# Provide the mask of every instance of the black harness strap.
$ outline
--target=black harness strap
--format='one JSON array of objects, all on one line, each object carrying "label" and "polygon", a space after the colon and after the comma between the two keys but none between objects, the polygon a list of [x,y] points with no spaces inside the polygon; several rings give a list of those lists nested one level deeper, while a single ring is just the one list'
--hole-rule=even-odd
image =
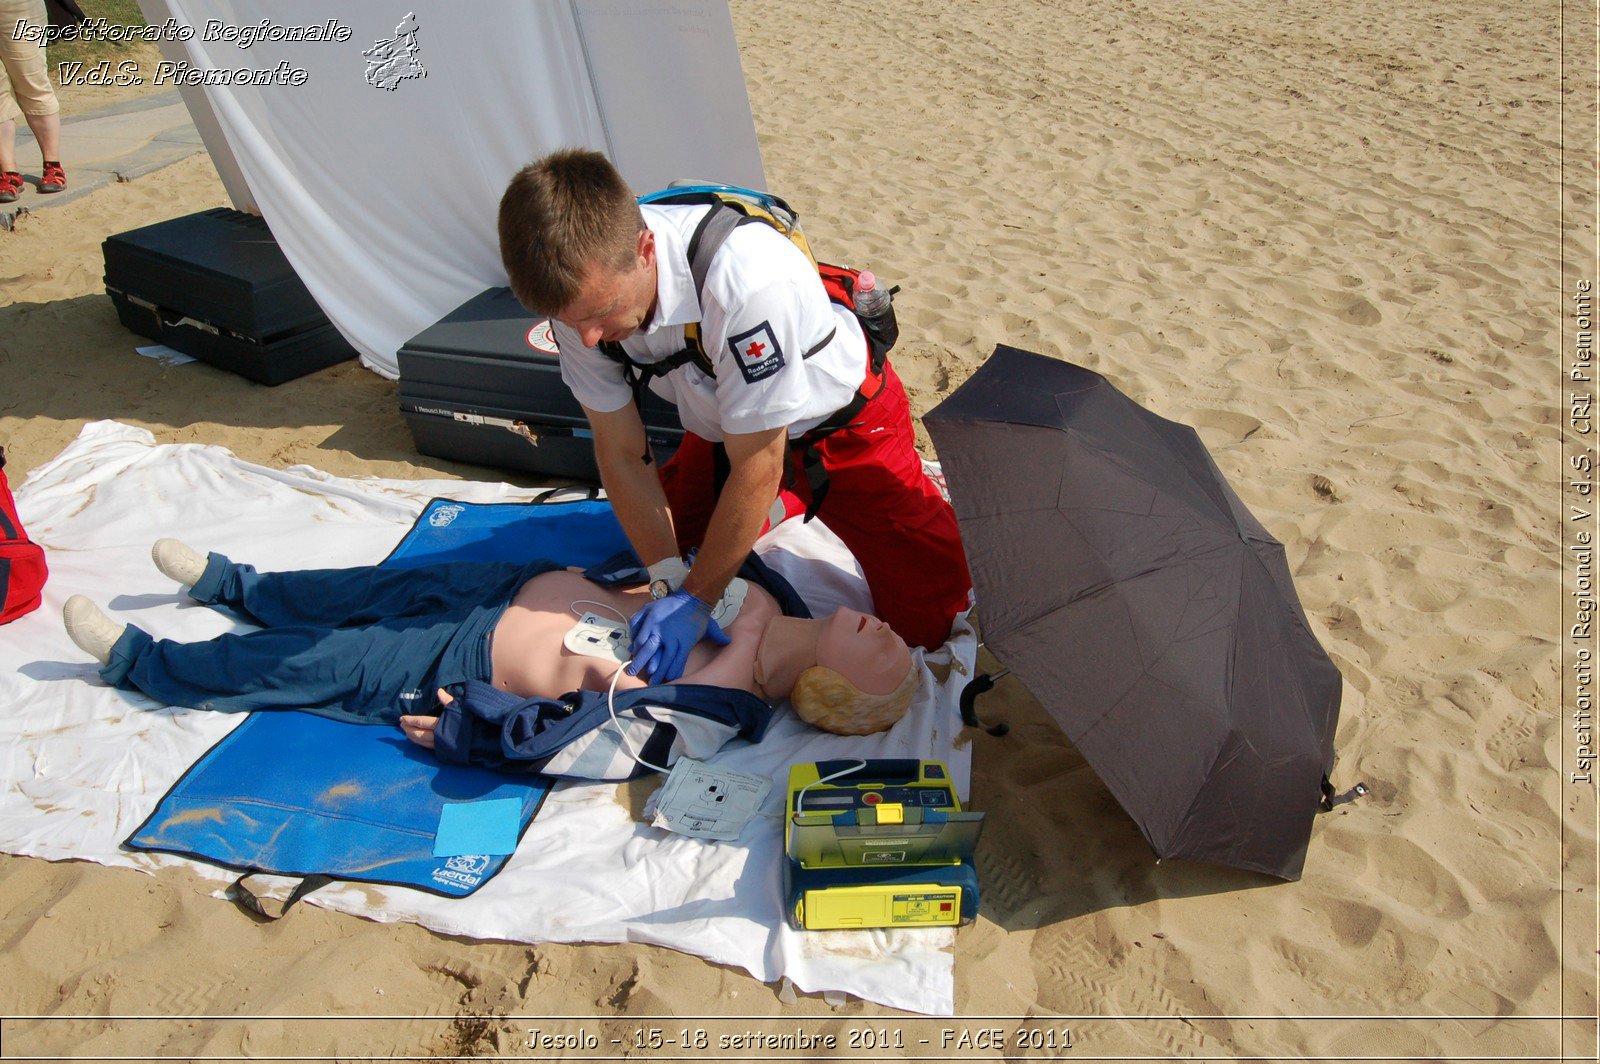
[{"label": "black harness strap", "polygon": [[847,404],[821,423],[790,441],[811,491],[802,523],[807,523],[814,519],[821,507],[830,487],[829,478],[817,445],[836,432],[849,427],[864,408],[881,393],[886,385],[886,377],[880,372],[883,362],[875,359],[878,369],[876,387],[868,394],[866,381]]},{"label": "black harness strap", "polygon": [[[692,362],[700,362],[704,370],[710,370],[702,351],[697,347],[692,349],[687,347],[655,363],[640,363],[631,358],[618,342],[602,341],[598,347],[601,353],[622,366],[625,383],[630,387],[635,408],[642,413],[644,395],[651,380]],[[647,438],[645,450],[641,460],[646,464],[653,463],[653,455]]]},{"label": "black harness strap", "polygon": [[734,230],[741,225],[762,220],[741,213],[725,204],[717,203],[700,221],[691,237],[687,251],[688,259],[697,295],[702,291],[714,257]]},{"label": "black harness strap", "polygon": [[[815,518],[829,490],[828,475],[816,446],[833,433],[849,426],[864,407],[883,390],[886,357],[892,338],[885,343],[868,332],[868,375],[849,403],[815,427],[790,441],[811,492],[804,518],[805,523]],[[642,412],[643,398],[651,381],[692,363],[709,377],[715,378],[714,366],[704,350],[696,322],[685,326],[685,347],[655,363],[637,363],[618,342],[601,341],[599,351],[621,365],[636,408]],[[688,243],[687,254],[697,297],[702,292],[715,256],[735,229],[746,224],[767,222],[711,196],[711,208],[697,225]],[[725,448],[720,444],[713,445],[713,497],[719,497],[731,470]],[[804,362],[828,347],[837,334],[837,326],[800,356]],[[650,465],[654,458],[647,438],[643,461]],[[696,197],[675,202],[707,202]]]},{"label": "black harness strap", "polygon": [[[670,355],[653,363],[641,363],[633,359],[618,342],[602,341],[599,346],[601,353],[622,365],[625,381],[631,389],[635,407],[642,412],[643,398],[651,380],[692,363],[708,376],[715,377],[714,368],[701,343],[696,322],[685,327],[685,347]],[[703,287],[713,259],[730,234],[741,224],[759,221],[717,201],[696,226],[688,247],[688,257],[697,298]],[[653,455],[647,440],[643,461],[647,464],[653,463]]]},{"label": "black harness strap", "polygon": [[[631,389],[635,407],[642,412],[643,397],[652,379],[663,376],[685,365],[693,364],[709,377],[715,378],[714,367],[701,342],[697,322],[685,326],[685,347],[653,363],[641,363],[633,359],[618,342],[602,341],[598,347],[601,353],[623,366],[624,380]],[[746,214],[718,200],[697,225],[690,239],[687,254],[697,298],[704,287],[713,259],[734,230],[744,224],[768,224],[760,218]],[[811,358],[831,343],[837,333],[835,327],[818,343],[802,354],[802,360]],[[648,442],[642,459],[647,465],[654,461]]]}]

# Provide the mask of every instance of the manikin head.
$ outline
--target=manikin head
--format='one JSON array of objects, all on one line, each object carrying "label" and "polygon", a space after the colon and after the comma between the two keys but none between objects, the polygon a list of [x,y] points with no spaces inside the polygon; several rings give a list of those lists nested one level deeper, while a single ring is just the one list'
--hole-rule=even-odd
[{"label": "manikin head", "polygon": [[815,727],[838,734],[868,734],[889,728],[904,715],[917,691],[920,676],[906,643],[883,621],[857,611],[842,608],[820,621],[777,616],[769,625],[757,653],[755,679],[770,696],[780,697],[787,692],[798,716]]},{"label": "manikin head", "polygon": [[515,296],[530,311],[548,316],[571,328],[588,347],[603,341],[620,341],[649,323],[656,298],[656,253],[654,233],[645,225],[635,197],[609,160],[595,151],[569,150],[554,153],[524,168],[513,177],[500,202],[498,224],[502,260]]}]

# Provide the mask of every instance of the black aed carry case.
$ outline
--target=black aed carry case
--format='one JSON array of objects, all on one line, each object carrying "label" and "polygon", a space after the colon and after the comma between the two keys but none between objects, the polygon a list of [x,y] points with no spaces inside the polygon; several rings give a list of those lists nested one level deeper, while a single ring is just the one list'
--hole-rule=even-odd
[{"label": "black aed carry case", "polygon": [[260,217],[225,208],[216,208],[107,237],[103,244],[106,287],[122,323],[131,330],[181,352],[263,384],[275,385],[357,356],[320,309]]},{"label": "black aed carry case", "polygon": [[[582,409],[561,378],[557,350],[546,320],[524,310],[508,288],[493,288],[480,293],[407,342],[398,350],[400,408],[421,454],[550,476],[598,482],[592,436]],[[646,394],[640,410],[656,460],[665,462],[680,444],[684,432],[675,407],[653,394]]]}]

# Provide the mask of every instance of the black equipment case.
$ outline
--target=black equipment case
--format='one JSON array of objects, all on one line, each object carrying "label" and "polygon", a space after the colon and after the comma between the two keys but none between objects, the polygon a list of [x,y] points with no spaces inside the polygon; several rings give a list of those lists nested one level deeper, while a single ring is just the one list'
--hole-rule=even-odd
[{"label": "black equipment case", "polygon": [[[599,481],[590,432],[582,408],[561,379],[556,346],[547,321],[526,311],[507,288],[493,288],[480,293],[404,344],[398,352],[400,409],[422,454],[488,466],[593,482]],[[665,462],[681,442],[683,431],[675,407],[647,391],[642,408],[647,437],[657,461]]]},{"label": "black equipment case", "polygon": [[355,357],[356,353],[322,312],[279,248],[263,218],[225,208],[216,208],[107,237],[103,244],[106,287],[122,323],[131,330],[194,357],[264,384],[275,385]]}]

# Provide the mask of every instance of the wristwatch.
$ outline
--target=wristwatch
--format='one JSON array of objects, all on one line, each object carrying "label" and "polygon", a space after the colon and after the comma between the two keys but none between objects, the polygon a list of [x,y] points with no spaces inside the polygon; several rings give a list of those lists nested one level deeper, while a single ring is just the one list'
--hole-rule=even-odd
[{"label": "wristwatch", "polygon": [[672,592],[672,588],[666,579],[657,579],[650,582],[648,586],[651,597],[655,601],[669,596]]}]

